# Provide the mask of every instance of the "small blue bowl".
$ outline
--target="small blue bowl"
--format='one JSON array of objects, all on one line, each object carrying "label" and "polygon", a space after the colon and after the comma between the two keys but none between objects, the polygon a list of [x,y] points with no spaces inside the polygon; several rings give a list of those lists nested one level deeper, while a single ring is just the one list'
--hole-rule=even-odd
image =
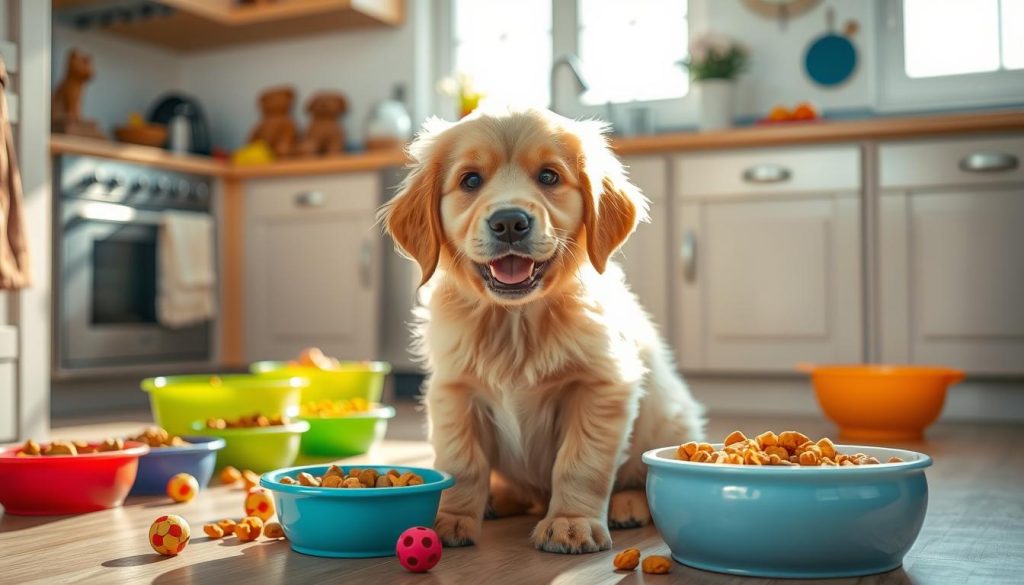
[{"label": "small blue bowl", "polygon": [[215,468],[217,452],[225,447],[226,443],[222,438],[194,436],[186,436],[182,439],[192,444],[186,446],[153,448],[145,455],[139,459],[138,470],[130,495],[156,495],[166,493],[166,487],[170,478],[179,473],[187,473],[195,477],[201,488],[205,488],[210,480]]},{"label": "small blue bowl", "polygon": [[676,446],[644,452],[643,461],[648,465],[647,496],[653,520],[676,561],[700,569],[737,575],[776,578],[841,578],[881,573],[898,568],[918,535],[926,514],[928,491],[924,469],[932,464],[929,456],[917,452],[861,446],[836,445],[842,453],[865,453],[886,462],[893,455],[905,460],[901,463],[842,467],[751,466],[698,463],[676,460]]},{"label": "small blue bowl", "polygon": [[293,550],[313,556],[345,558],[381,557],[394,556],[397,541],[402,532],[413,526],[433,526],[442,491],[454,485],[454,478],[447,473],[426,468],[391,466],[346,466],[341,469],[347,473],[350,468],[374,469],[383,474],[392,469],[402,472],[412,471],[425,479],[422,485],[402,487],[355,489],[311,487],[279,483],[280,478],[287,475],[294,478],[301,471],[317,476],[324,475],[329,465],[287,468],[267,473],[261,477],[260,485],[273,492],[279,520]]}]

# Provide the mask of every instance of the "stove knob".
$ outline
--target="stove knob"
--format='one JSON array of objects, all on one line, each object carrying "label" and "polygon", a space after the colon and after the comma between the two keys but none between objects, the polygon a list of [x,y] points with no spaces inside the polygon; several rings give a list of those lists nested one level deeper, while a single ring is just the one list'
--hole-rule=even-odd
[{"label": "stove knob", "polygon": [[109,190],[114,190],[119,188],[125,184],[125,180],[123,176],[119,175],[112,175],[106,180],[105,184]]},{"label": "stove knob", "polygon": [[142,175],[135,178],[132,183],[131,190],[134,192],[142,192],[149,191],[151,186],[151,182],[148,176]]},{"label": "stove knob", "polygon": [[179,179],[175,187],[174,196],[176,199],[183,200],[187,198],[189,194],[190,190],[190,185],[188,181],[184,179]]},{"label": "stove knob", "polygon": [[153,190],[153,195],[156,197],[165,197],[170,195],[172,187],[171,181],[166,177],[159,177],[156,181]]},{"label": "stove knob", "polygon": [[82,188],[86,188],[95,184],[99,182],[98,171],[92,171],[85,174],[80,181],[80,185]]}]

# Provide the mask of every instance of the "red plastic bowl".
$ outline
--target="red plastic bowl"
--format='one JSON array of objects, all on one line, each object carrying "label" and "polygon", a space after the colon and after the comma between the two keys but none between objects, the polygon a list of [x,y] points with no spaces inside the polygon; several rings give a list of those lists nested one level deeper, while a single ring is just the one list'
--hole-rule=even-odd
[{"label": "red plastic bowl", "polygon": [[0,497],[5,513],[15,515],[63,515],[90,512],[119,506],[129,492],[136,477],[138,458],[149,451],[149,446],[138,442],[128,441],[123,450],[77,455],[18,457],[21,445],[0,447]]}]

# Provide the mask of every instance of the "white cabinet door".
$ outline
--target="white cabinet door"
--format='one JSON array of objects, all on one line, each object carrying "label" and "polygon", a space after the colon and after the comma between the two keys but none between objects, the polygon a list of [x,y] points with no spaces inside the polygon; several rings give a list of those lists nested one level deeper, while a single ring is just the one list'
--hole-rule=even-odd
[{"label": "white cabinet door", "polygon": [[283,359],[296,355],[304,346],[315,345],[339,359],[372,359],[376,357],[378,334],[378,266],[380,236],[375,226],[374,212],[380,190],[377,174],[366,174],[253,181],[246,190],[246,356],[248,360]]},{"label": "white cabinet door", "polygon": [[624,270],[628,283],[654,321],[659,330],[666,339],[670,337],[670,325],[667,276],[668,230],[671,220],[667,203],[667,160],[661,157],[635,157],[622,160],[628,170],[630,179],[650,200],[650,223],[641,223],[615,258]]},{"label": "white cabinet door", "polygon": [[862,361],[864,349],[858,182],[859,157],[855,148],[733,153],[685,158],[677,168],[681,188],[676,224],[678,263],[680,309],[675,320],[679,363],[684,370],[715,372],[792,372],[799,362],[829,363]]},{"label": "white cabinet door", "polygon": [[963,369],[972,374],[1017,375],[1024,373],[1024,168],[1024,137],[1009,137],[993,139],[981,138],[890,143],[879,148],[882,195],[880,204],[879,317],[881,358],[888,362],[949,365]]}]

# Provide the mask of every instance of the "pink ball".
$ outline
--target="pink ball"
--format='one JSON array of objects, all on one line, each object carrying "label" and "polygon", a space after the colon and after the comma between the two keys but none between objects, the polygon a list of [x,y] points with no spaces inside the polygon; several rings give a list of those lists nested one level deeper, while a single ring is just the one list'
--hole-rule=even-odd
[{"label": "pink ball", "polygon": [[429,528],[419,526],[406,529],[400,536],[396,545],[396,554],[402,566],[411,572],[420,573],[426,572],[433,568],[440,560],[442,553],[442,544],[436,532]]}]

